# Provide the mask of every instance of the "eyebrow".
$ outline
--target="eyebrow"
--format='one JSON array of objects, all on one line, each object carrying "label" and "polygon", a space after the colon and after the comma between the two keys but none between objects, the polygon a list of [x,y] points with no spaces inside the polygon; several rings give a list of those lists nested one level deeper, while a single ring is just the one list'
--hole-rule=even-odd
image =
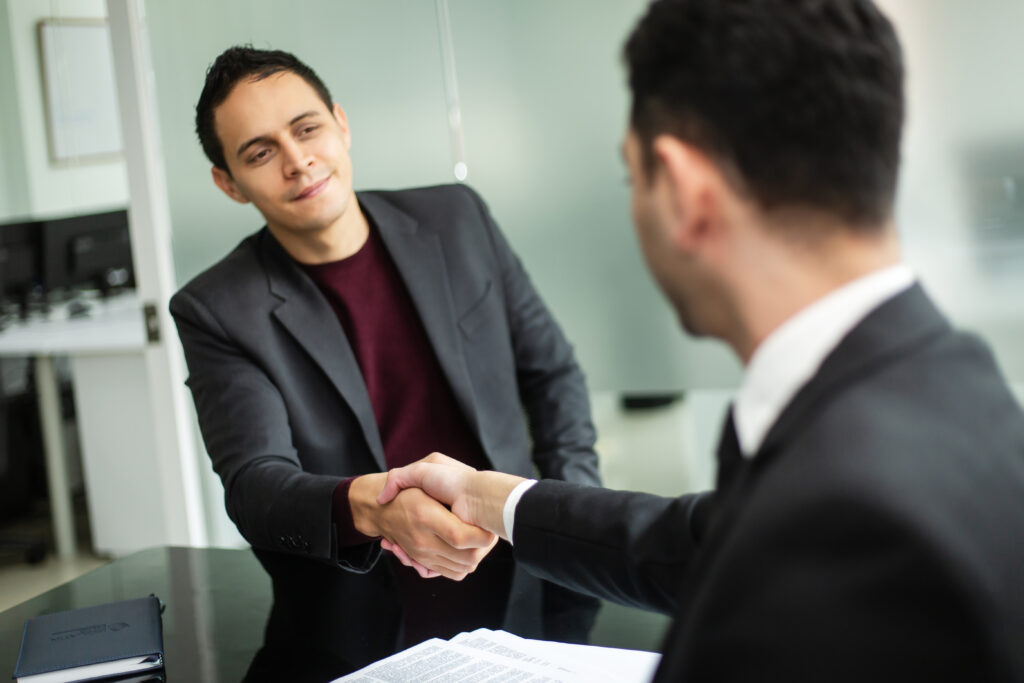
[{"label": "eyebrow", "polygon": [[[248,140],[239,146],[235,153],[238,158],[251,146],[264,142],[270,141],[269,137],[265,135],[261,135]],[[321,113],[314,110],[310,110],[297,115],[287,124],[291,126],[305,118],[318,116]]]}]

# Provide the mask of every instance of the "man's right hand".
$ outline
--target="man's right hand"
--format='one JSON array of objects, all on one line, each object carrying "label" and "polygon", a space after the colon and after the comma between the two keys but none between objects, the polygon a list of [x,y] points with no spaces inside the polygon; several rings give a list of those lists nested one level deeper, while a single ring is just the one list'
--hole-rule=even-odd
[{"label": "man's right hand", "polygon": [[442,505],[419,489],[405,489],[386,504],[378,504],[377,499],[387,479],[387,472],[362,476],[353,480],[349,489],[349,501],[356,530],[368,536],[384,538],[391,545],[399,547],[413,561],[412,565],[424,579],[441,575],[459,582],[472,572],[497,542],[497,536],[474,526],[464,523]]},{"label": "man's right hand", "polygon": [[526,479],[514,475],[492,471],[477,471],[440,453],[432,453],[424,459],[403,467],[390,470],[387,476],[387,482],[376,501],[384,505],[409,490],[420,489],[433,498],[451,507],[452,511],[458,518],[508,540],[503,515],[505,503],[512,491]]}]

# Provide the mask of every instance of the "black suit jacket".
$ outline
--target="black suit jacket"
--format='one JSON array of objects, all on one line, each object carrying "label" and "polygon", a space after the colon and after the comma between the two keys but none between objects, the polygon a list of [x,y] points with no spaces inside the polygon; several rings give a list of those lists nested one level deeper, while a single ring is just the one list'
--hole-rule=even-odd
[{"label": "black suit jacket", "polygon": [[811,681],[927,680],[1024,681],[1024,418],[982,342],[953,330],[917,285],[877,308],[845,337],[783,412],[753,460],[741,461],[730,421],[720,451],[720,478],[714,493],[670,499],[620,492],[579,490],[567,484],[540,482],[519,501],[514,529],[516,557],[540,575],[592,593],[674,615],[656,681],[806,680]]},{"label": "black suit jacket", "polygon": [[[224,484],[227,512],[272,575],[276,600],[267,635],[320,648],[352,665],[363,665],[394,651],[399,611],[392,578],[377,543],[351,548],[338,547],[331,512],[333,491],[343,478],[386,469],[381,440],[361,372],[340,323],[324,295],[265,228],[244,240],[231,254],[187,284],[170,303],[185,353],[192,392],[207,450]],[[587,391],[572,350],[478,196],[463,185],[392,192],[359,192],[358,203],[374,224],[405,283],[458,404],[493,468],[529,477],[536,467],[542,476],[589,485],[599,484]],[[538,582],[523,571],[508,588],[508,625],[523,632],[540,626]]]}]

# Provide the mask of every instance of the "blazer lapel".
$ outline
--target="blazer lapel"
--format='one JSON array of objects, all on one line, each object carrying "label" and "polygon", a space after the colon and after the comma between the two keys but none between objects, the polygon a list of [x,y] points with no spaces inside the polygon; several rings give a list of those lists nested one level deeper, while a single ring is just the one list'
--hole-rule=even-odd
[{"label": "blazer lapel", "polygon": [[873,311],[852,330],[826,358],[819,370],[786,407],[767,435],[753,461],[759,468],[774,453],[780,450],[812,415],[826,404],[828,397],[880,365],[909,352],[938,335],[950,331],[949,322],[934,305],[918,283],[885,302]]},{"label": "blazer lapel", "polygon": [[420,228],[416,219],[375,194],[359,194],[359,202],[365,213],[369,214],[397,268],[417,311],[441,368],[472,431],[483,444],[473,389],[465,362],[458,328],[448,269],[438,235]]},{"label": "blazer lapel", "polygon": [[266,268],[271,292],[282,301],[272,312],[275,317],[325,373],[357,418],[373,458],[383,472],[387,469],[381,440],[365,383],[352,349],[336,315],[323,295],[265,228],[261,238],[260,250]]}]

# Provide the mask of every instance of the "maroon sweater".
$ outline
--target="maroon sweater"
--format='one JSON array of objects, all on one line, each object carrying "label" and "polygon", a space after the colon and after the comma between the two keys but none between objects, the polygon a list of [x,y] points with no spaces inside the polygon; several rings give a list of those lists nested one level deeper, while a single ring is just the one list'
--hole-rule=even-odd
[{"label": "maroon sweater", "polygon": [[[344,329],[361,370],[376,419],[388,468],[404,466],[437,450],[479,469],[489,467],[482,449],[457,404],[407,290],[376,229],[371,225],[369,238],[358,252],[340,261],[303,267],[328,299]],[[489,555],[475,573],[459,584],[443,578],[423,580],[415,572],[393,561],[405,613],[405,645],[410,645],[433,636],[446,638],[460,631],[483,627],[500,628],[506,594],[494,582],[510,577],[511,565],[506,549]],[[351,479],[344,480],[334,492],[333,513],[339,544],[349,546],[372,541],[355,529],[347,496]]]}]

